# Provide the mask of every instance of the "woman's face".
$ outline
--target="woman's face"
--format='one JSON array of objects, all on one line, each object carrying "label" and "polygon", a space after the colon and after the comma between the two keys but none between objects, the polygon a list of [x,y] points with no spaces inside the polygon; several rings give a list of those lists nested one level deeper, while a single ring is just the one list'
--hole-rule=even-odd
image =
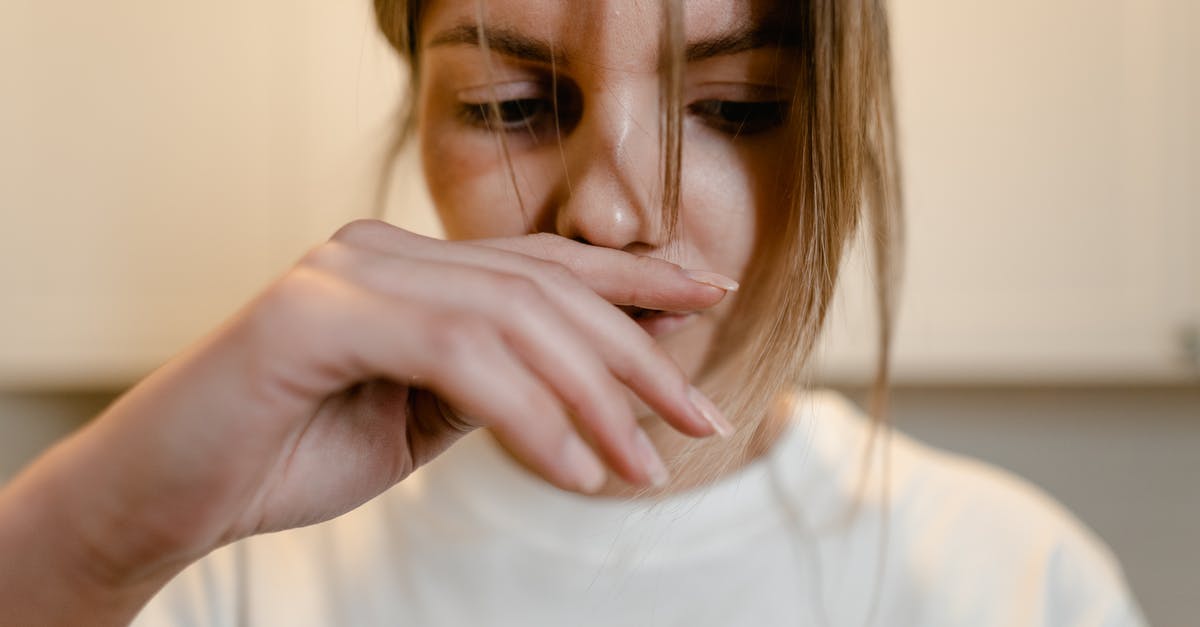
[{"label": "woman's face", "polygon": [[[419,28],[418,132],[426,178],[448,238],[455,239],[512,236],[542,230],[596,245],[669,259],[686,268],[715,271],[740,280],[752,256],[760,221],[771,221],[773,211],[785,211],[778,188],[787,143],[781,130],[795,75],[771,16],[772,3],[743,0],[689,0],[685,5],[684,117],[680,217],[675,243],[668,245],[662,225],[660,129],[660,3],[641,0],[603,0],[580,2],[553,0],[435,0],[426,4]],[[690,374],[697,369],[721,319],[732,309],[732,293],[716,309],[696,313],[640,318],[641,322]],[[482,5],[489,55],[479,43],[475,25]],[[499,103],[499,118],[490,111],[489,102]]]}]

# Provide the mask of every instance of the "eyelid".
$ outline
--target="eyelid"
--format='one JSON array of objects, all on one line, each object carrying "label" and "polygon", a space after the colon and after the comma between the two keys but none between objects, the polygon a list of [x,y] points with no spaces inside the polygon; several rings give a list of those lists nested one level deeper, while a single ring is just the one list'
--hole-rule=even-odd
[{"label": "eyelid", "polygon": [[468,104],[484,104],[495,101],[502,101],[541,98],[545,93],[542,85],[533,81],[517,81],[504,83],[480,85],[459,90],[456,95],[459,101]]},{"label": "eyelid", "polygon": [[695,86],[689,90],[689,99],[696,100],[768,101],[785,100],[791,97],[791,91],[786,88],[769,84],[727,81],[722,82],[710,81]]}]

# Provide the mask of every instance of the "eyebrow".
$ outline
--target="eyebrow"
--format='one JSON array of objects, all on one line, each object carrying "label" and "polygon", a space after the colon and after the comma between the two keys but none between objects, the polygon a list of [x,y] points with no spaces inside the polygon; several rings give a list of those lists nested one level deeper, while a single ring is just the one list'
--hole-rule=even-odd
[{"label": "eyebrow", "polygon": [[688,43],[685,48],[685,59],[690,62],[767,47],[795,47],[799,45],[799,37],[789,29],[782,29],[772,24],[753,24],[711,37]]},{"label": "eyebrow", "polygon": [[[745,26],[711,37],[688,43],[685,48],[684,59],[691,62],[767,47],[795,47],[799,45],[799,37],[790,30],[767,24],[756,24]],[[488,27],[483,30],[488,49],[503,55],[534,62],[567,66],[568,60],[560,50],[554,50],[549,42],[506,27]],[[480,30],[475,24],[459,24],[440,33],[431,39],[428,46],[464,45],[481,46]]]},{"label": "eyebrow", "polygon": [[[483,30],[488,49],[503,55],[546,64],[566,65],[567,61],[564,55],[559,51],[553,51],[552,46],[544,40],[504,27],[490,27]],[[428,47],[462,44],[482,47],[480,40],[480,30],[475,24],[460,24],[437,35],[429,42]]]}]

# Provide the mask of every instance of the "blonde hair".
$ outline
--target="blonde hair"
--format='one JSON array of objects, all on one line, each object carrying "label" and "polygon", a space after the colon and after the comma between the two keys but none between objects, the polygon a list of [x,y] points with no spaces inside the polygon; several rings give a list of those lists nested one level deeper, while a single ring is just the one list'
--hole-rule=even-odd
[{"label": "blonde hair", "polygon": [[[878,356],[869,408],[876,427],[887,422],[887,383],[902,224],[887,17],[883,0],[810,0],[785,7],[780,16],[795,36],[800,69],[784,132],[790,133],[794,150],[784,157],[793,176],[783,184],[788,209],[780,220],[760,220],[756,251],[744,278],[734,310],[718,333],[702,369],[701,378],[730,369],[737,374],[724,380],[740,382],[737,389],[710,390],[739,427],[735,449],[754,457],[773,434],[764,431],[776,403],[802,381],[832,299],[843,257],[860,224],[866,224],[879,321]],[[670,234],[678,221],[682,151],[682,90],[684,59],[683,9],[680,0],[665,0],[663,5],[660,132],[663,217]],[[422,8],[421,0],[373,0],[379,25],[386,38],[408,63],[412,94],[419,83],[418,27]],[[716,475],[745,461],[727,457],[717,466],[703,459],[704,473]],[[410,97],[404,117],[403,136],[407,137],[414,124]]]},{"label": "blonde hair", "polygon": [[[795,150],[785,156],[787,170],[795,174],[782,183],[787,210],[781,220],[760,220],[755,251],[732,312],[719,331],[699,375],[710,380],[719,369],[736,389],[706,389],[738,425],[737,436],[718,460],[693,454],[701,444],[694,444],[674,460],[676,474],[714,478],[762,453],[776,435],[777,422],[769,419],[791,411],[792,391],[806,380],[806,369],[827,315],[847,249],[861,225],[875,285],[878,323],[877,357],[868,410],[874,420],[862,454],[857,498],[835,525],[848,524],[863,503],[875,450],[882,450],[879,560],[868,624],[876,612],[887,550],[889,467],[887,387],[903,225],[888,23],[884,0],[811,0],[785,5],[772,19],[786,26],[793,37],[800,68],[784,132],[789,133]],[[660,48],[660,126],[663,221],[671,243],[679,216],[682,143],[684,44],[682,1],[664,0]],[[418,33],[422,4],[419,0],[373,0],[378,23],[386,38],[408,63],[412,95],[419,83]],[[407,101],[398,148],[415,124],[411,98]],[[477,0],[481,44],[485,49],[482,0]],[[881,429],[885,437],[882,449],[876,449],[876,438]],[[503,133],[498,133],[501,145],[508,159]],[[794,504],[781,496],[794,517]],[[741,451],[742,459],[727,454],[728,450]]]}]

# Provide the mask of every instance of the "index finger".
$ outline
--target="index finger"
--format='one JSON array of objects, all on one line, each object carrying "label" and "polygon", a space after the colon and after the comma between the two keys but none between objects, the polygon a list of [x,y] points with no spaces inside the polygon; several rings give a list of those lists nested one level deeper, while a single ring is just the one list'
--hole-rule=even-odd
[{"label": "index finger", "polygon": [[578,242],[555,234],[543,233],[511,237],[446,241],[415,234],[381,220],[360,219],[343,226],[332,238],[389,254],[401,254],[436,246],[454,245],[457,260],[492,267],[497,259],[486,250],[502,251],[548,262],[568,271],[577,279],[610,303],[670,311],[686,311],[710,308],[720,302],[728,291],[737,291],[738,283],[729,277],[709,271],[683,268],[666,260]]},{"label": "index finger", "polygon": [[674,263],[612,249],[584,244],[550,234],[446,242],[421,236],[380,221],[359,221],[346,226],[334,237],[388,255],[410,255],[418,258],[429,257],[527,276],[547,288],[546,293],[591,337],[613,374],[675,428],[690,435],[704,435],[710,428],[724,436],[731,428],[713,403],[689,385],[685,376],[668,354],[628,317],[607,304],[632,304],[649,308],[694,310],[710,307],[720,301],[727,290],[712,285],[716,282],[736,289],[736,282],[720,275],[685,271]]},{"label": "index finger", "polygon": [[738,283],[729,277],[709,271],[685,269],[674,263],[655,257],[635,254],[611,248],[586,244],[548,233],[541,233],[518,237],[466,240],[461,243],[509,251],[555,263],[565,267],[579,280],[606,300],[617,305],[632,305],[648,309],[671,310],[707,309],[719,303],[728,291],[737,291]]}]

